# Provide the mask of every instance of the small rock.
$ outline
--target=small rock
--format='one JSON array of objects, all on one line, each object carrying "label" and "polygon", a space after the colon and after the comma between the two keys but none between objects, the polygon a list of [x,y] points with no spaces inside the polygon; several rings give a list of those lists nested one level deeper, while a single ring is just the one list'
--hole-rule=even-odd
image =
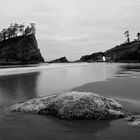
[{"label": "small rock", "polygon": [[127,121],[128,121],[128,125],[132,126],[133,127],[139,127],[140,129],[140,115],[134,115],[130,116],[124,119]]}]

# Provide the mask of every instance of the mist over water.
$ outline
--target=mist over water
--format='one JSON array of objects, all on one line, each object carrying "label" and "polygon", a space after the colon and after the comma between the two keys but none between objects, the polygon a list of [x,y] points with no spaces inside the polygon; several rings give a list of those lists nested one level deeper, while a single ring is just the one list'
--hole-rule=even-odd
[{"label": "mist over water", "polygon": [[139,109],[140,105],[139,103],[140,99],[139,93],[140,89],[139,82],[140,84],[140,64],[136,64],[104,63],[94,63],[90,64],[84,63],[79,64],[50,64],[36,65],[32,66],[15,68],[13,67],[6,68],[4,67],[0,69],[0,124],[0,140],[8,140],[10,139],[17,140],[21,139],[26,140],[34,139],[35,140],[42,139],[40,140],[46,139],[50,140],[65,139],[70,140],[72,139],[77,140],[96,139],[94,140],[109,139],[137,139],[140,135],[139,130],[135,129],[129,127],[126,122],[121,120],[113,121],[63,121],[51,116],[41,116],[32,114],[12,113],[3,111],[3,108],[12,104],[24,101],[31,98],[53,94],[59,94],[66,91],[73,90],[89,92],[94,92],[107,97],[112,97],[118,100],[127,106],[131,110],[135,112],[140,113]]}]

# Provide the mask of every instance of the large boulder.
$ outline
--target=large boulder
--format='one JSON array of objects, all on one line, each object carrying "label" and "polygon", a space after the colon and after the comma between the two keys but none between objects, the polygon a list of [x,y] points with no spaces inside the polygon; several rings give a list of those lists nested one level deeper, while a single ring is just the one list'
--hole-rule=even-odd
[{"label": "large boulder", "polygon": [[19,104],[13,105],[8,108],[8,110],[16,112],[28,112],[41,114],[48,115],[48,114],[56,116],[61,119],[68,120],[90,120],[88,119],[103,120],[114,119],[123,118],[127,116],[128,112],[126,108],[122,105],[113,99],[104,97],[94,93],[82,92],[69,92],[58,95],[52,95],[50,96],[33,99],[30,100]]}]

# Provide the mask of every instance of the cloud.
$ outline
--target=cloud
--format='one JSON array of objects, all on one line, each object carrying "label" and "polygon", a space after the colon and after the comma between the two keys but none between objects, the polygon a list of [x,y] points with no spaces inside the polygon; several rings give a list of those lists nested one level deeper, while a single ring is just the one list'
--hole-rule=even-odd
[{"label": "cloud", "polygon": [[[11,22],[15,22],[28,24],[35,21],[37,30],[37,37],[39,41],[45,40],[46,46],[44,43],[39,43],[41,50],[48,54],[50,53],[49,57],[53,56],[53,51],[56,55],[56,50],[62,55],[68,55],[72,59],[84,53],[91,53],[91,50],[96,51],[105,50],[115,46],[115,45],[119,44],[125,40],[123,33],[124,31],[129,29],[131,32],[131,37],[134,38],[136,33],[139,32],[140,26],[139,22],[140,20],[139,14],[140,10],[140,4],[139,0],[78,0],[20,0],[0,0],[0,6],[1,4],[0,13],[1,21],[0,28],[8,26]],[[51,46],[47,52],[46,45]],[[62,46],[61,50],[59,46]],[[59,49],[62,51],[57,50]]]}]

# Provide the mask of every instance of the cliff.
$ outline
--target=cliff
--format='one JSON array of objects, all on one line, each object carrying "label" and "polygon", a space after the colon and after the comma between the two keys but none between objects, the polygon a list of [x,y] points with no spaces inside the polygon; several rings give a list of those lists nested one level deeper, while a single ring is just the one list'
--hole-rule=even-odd
[{"label": "cliff", "polygon": [[30,34],[32,35],[24,36],[20,36],[8,39],[4,41],[0,42],[0,62],[1,66],[3,64],[7,65],[16,64],[31,64],[44,62],[44,60],[42,56],[41,55],[40,51],[38,47],[37,41],[34,35],[35,34]]},{"label": "cliff", "polygon": [[80,62],[95,62],[99,61],[97,62],[103,61],[103,57],[104,53],[100,52],[96,52],[98,53],[94,53],[90,55],[86,55],[81,57],[80,60]]},{"label": "cliff", "polygon": [[82,62],[102,62],[103,60],[103,56],[105,56],[106,61],[109,62],[140,62],[140,41],[135,41],[128,43],[119,45],[104,52],[100,52],[94,53],[90,55],[86,55],[81,57],[79,61]]},{"label": "cliff", "polygon": [[47,63],[69,63],[69,62],[66,57],[61,57],[61,58],[54,60],[53,60]]},{"label": "cliff", "polygon": [[140,62],[140,41],[134,41],[126,44],[122,44],[115,47],[106,51],[105,54],[107,61],[120,62]]}]

